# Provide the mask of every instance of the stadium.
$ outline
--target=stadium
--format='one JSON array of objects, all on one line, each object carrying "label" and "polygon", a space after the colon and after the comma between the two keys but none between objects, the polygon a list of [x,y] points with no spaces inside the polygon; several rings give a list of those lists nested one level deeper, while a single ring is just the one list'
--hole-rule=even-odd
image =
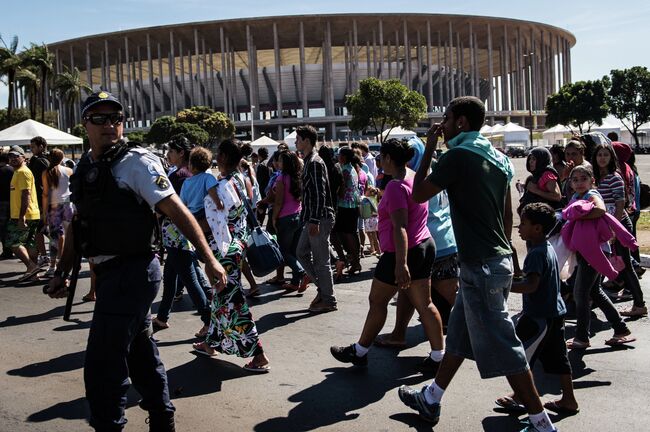
[{"label": "stadium", "polygon": [[[146,128],[157,118],[196,105],[204,105],[229,114],[239,131],[263,133],[280,140],[296,125],[310,123],[321,129],[327,139],[346,138],[348,117],[344,97],[358,89],[359,81],[369,77],[400,80],[406,86],[423,94],[427,100],[428,118],[423,127],[433,119],[439,119],[446,104],[456,96],[475,95],[485,100],[490,120],[518,121],[522,126],[536,129],[544,124],[544,106],[547,96],[571,80],[571,49],[577,40],[569,31],[541,23],[504,18],[437,14],[335,14],[267,17],[198,22],[127,30],[78,38],[47,45],[56,57],[55,65],[57,72],[77,67],[90,88],[108,90],[120,97],[127,109],[127,129]],[[62,106],[64,102],[54,97],[49,103],[54,108]],[[62,124],[69,126],[79,119],[63,118]]]}]

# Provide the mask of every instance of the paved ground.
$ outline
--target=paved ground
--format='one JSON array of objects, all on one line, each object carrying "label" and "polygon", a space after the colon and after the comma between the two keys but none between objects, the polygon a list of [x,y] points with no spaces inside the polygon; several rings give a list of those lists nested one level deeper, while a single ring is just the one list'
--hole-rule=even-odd
[{"label": "paved ground", "polygon": [[[168,372],[180,431],[257,431],[262,432],[319,430],[336,431],[381,431],[432,430],[429,426],[401,404],[395,390],[402,384],[421,386],[431,379],[415,372],[415,366],[428,351],[421,327],[414,318],[408,337],[408,348],[400,352],[376,348],[370,352],[370,366],[366,371],[341,365],[330,356],[328,349],[331,344],[347,344],[356,340],[367,310],[370,270],[336,287],[341,309],[331,314],[313,315],[306,310],[314,292],[310,289],[305,296],[287,295],[264,285],[264,295],[251,303],[264,346],[272,362],[272,373],[265,375],[250,375],[241,369],[245,360],[224,356],[214,360],[190,354],[191,335],[200,327],[199,318],[192,311],[188,297],[178,304],[171,318],[171,328],[158,334],[160,350]],[[16,261],[1,261],[0,268],[0,431],[89,431],[82,376],[85,343],[93,304],[77,302],[73,309],[72,322],[62,322],[63,302],[50,299],[41,294],[41,284],[19,285],[15,282],[22,269]],[[628,323],[639,340],[627,349],[613,349],[602,344],[612,333],[599,312],[594,320],[593,347],[583,353],[572,353],[576,394],[581,406],[580,415],[565,418],[553,417],[562,431],[634,430],[650,422],[650,413],[645,409],[650,382],[648,366],[650,331],[647,318]],[[494,412],[493,400],[508,390],[505,379],[480,380],[473,362],[466,362],[445,396],[439,431],[517,431],[521,428],[516,417]],[[137,407],[138,394],[134,390],[129,394],[128,431],[144,431],[146,414]],[[546,400],[560,392],[556,380],[535,369],[538,387]],[[89,285],[88,272],[82,272],[77,299],[87,291]],[[513,313],[520,308],[520,296],[513,294],[510,301]],[[646,296],[650,296],[650,275],[641,281]],[[373,268],[376,258],[363,260],[364,269]],[[394,322],[394,308],[390,306],[388,326]],[[569,320],[570,336],[575,323]]]}]

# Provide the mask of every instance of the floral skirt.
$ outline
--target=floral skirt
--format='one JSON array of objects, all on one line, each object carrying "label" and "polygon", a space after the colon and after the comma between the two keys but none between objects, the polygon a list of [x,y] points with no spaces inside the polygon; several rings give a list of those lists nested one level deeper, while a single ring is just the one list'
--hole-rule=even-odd
[{"label": "floral skirt", "polygon": [[216,256],[227,273],[227,285],[220,293],[213,292],[211,304],[210,323],[206,341],[208,345],[221,353],[235,355],[244,358],[252,357],[263,352],[255,324],[250,310],[245,298],[241,281],[244,244],[235,239],[230,245],[225,257]]}]

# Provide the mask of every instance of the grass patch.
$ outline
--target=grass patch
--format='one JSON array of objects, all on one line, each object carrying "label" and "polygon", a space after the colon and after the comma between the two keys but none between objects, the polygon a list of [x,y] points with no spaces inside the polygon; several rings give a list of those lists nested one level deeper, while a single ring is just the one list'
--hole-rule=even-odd
[{"label": "grass patch", "polygon": [[650,230],[650,212],[646,211],[642,211],[640,215],[640,217],[637,223],[637,231],[642,230]]}]

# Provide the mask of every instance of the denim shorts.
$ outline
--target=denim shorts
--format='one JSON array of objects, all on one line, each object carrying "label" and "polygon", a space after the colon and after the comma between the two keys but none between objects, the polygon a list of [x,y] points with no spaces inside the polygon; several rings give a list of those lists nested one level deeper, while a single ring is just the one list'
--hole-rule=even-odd
[{"label": "denim shorts", "polygon": [[446,343],[446,352],[462,357],[475,360],[480,374],[482,378],[513,375],[527,371],[529,368],[522,344],[516,335],[513,322],[509,316],[507,301],[512,282],[513,266],[510,255],[469,262],[460,261],[460,287],[448,323]]}]

